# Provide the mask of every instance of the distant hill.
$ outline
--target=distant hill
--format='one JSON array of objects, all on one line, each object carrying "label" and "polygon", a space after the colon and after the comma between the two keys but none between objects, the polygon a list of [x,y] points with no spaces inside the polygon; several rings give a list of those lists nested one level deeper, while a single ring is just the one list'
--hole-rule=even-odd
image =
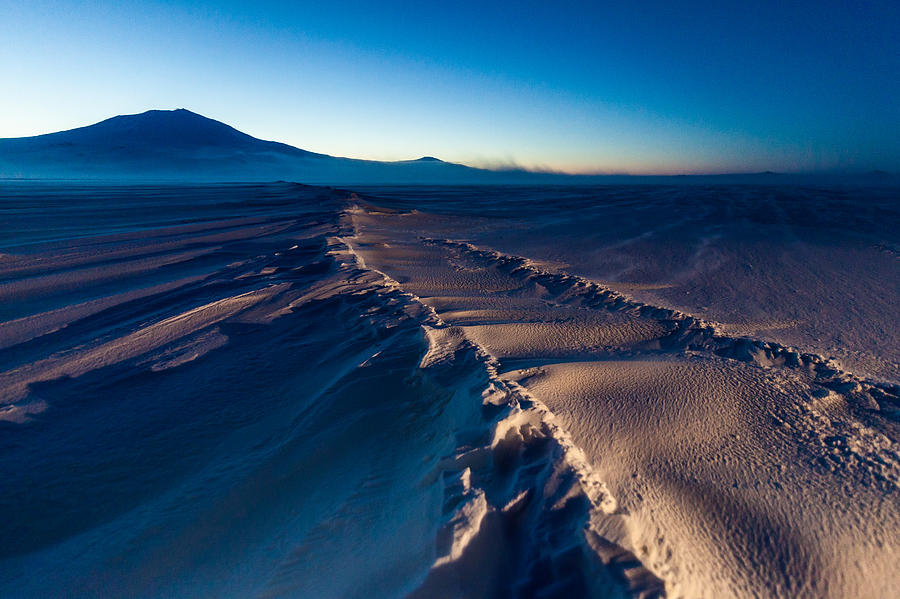
[{"label": "distant hill", "polygon": [[[520,170],[487,170],[446,162],[431,156],[396,162],[383,162],[342,158],[311,152],[281,143],[257,139],[230,126],[184,109],[170,110],[151,110],[140,114],[117,116],[86,127],[31,137],[0,139],[0,178],[113,180],[130,181],[258,181],[289,180],[312,184],[357,185],[414,184],[617,184],[630,183],[702,184],[713,183],[775,183],[818,182],[822,176],[784,175],[769,172],[752,174],[701,176],[640,176],[614,175],[580,176]],[[897,174],[878,173],[854,176],[853,182],[898,183]]]}]

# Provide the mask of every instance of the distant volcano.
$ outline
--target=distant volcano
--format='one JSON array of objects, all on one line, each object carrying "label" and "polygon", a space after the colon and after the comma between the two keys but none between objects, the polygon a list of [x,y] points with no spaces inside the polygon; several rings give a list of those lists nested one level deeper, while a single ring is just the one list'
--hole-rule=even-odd
[{"label": "distant volcano", "polygon": [[433,157],[397,162],[383,162],[339,158],[304,150],[282,143],[258,139],[225,124],[184,109],[170,111],[154,110],[135,115],[117,116],[86,127],[32,137],[0,139],[0,178],[55,178],[74,179],[243,181],[289,179],[314,183],[435,183],[486,178],[493,180],[491,172],[445,162]]},{"label": "distant volcano", "polygon": [[43,145],[48,144],[60,146],[110,149],[149,150],[156,148],[217,148],[240,149],[251,151],[279,151],[309,156],[317,155],[285,144],[260,140],[237,130],[225,124],[184,109],[171,111],[153,110],[135,115],[116,116],[90,126],[18,140],[24,144]]}]

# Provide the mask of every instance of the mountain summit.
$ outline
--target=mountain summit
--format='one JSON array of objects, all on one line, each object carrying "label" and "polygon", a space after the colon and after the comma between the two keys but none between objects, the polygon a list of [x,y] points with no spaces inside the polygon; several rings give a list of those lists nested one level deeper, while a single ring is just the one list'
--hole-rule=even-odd
[{"label": "mountain summit", "polygon": [[91,142],[111,140],[116,142],[127,141],[138,144],[165,144],[173,147],[196,146],[248,146],[260,141],[225,124],[182,108],[170,111],[162,110],[151,110],[137,115],[122,115],[111,118],[90,126],[54,134],[60,137],[66,137]]}]

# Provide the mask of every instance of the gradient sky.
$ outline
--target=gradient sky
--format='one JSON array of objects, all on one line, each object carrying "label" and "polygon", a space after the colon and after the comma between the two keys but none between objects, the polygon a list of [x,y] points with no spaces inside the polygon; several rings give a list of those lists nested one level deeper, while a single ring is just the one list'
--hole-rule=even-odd
[{"label": "gradient sky", "polygon": [[86,125],[114,115],[180,106],[222,121],[252,135],[334,155],[391,160],[431,155],[478,166],[518,165],[578,172],[689,173],[703,172],[900,170],[900,1],[801,2],[447,2],[196,2],[178,1],[56,2],[0,0],[0,137],[27,136]]}]

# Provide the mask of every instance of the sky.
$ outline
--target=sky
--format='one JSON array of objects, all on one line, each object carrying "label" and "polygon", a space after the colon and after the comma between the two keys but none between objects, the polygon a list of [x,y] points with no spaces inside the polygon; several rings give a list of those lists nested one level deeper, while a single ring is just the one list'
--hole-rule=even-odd
[{"label": "sky", "polygon": [[411,159],[426,155],[477,166],[511,166],[581,173],[851,172],[900,169],[900,1],[747,2],[467,2],[308,2],[84,1],[0,0],[0,137],[26,136],[84,126],[115,115],[182,107],[229,124],[252,135],[327,154],[379,160]]}]

